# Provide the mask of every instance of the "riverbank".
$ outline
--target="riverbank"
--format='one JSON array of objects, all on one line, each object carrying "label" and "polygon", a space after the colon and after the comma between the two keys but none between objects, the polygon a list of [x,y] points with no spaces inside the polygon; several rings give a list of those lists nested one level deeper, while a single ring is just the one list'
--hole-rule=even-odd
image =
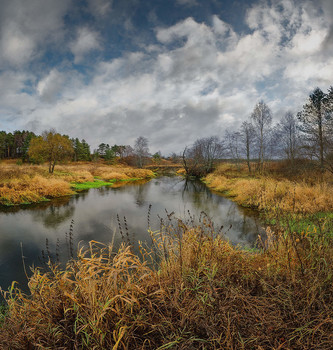
[{"label": "riverbank", "polygon": [[53,174],[49,174],[47,165],[39,165],[17,164],[14,162],[0,162],[0,205],[14,205],[35,203],[58,197],[74,194],[78,190],[109,185],[114,185],[117,181],[122,182],[152,178],[154,174],[151,170],[134,168],[122,165],[109,165],[104,163],[84,162],[70,163],[66,165],[57,165]]},{"label": "riverbank", "polygon": [[333,212],[333,186],[327,181],[316,181],[316,179],[312,179],[311,183],[301,179],[292,181],[282,178],[278,178],[272,174],[264,176],[254,175],[250,175],[243,169],[237,170],[237,166],[230,164],[221,164],[215,171],[207,176],[204,180],[205,184],[211,189],[220,192],[234,200],[241,205],[258,209],[262,211],[291,213],[310,214],[321,212]]},{"label": "riverbank", "polygon": [[63,272],[52,266],[49,274],[36,269],[29,282],[31,295],[27,296],[14,287],[7,293],[8,313],[0,331],[0,346],[10,349],[45,348],[80,349],[165,349],[169,348],[196,349],[332,349],[333,345],[333,246],[332,237],[324,230],[319,237],[287,235],[269,232],[267,240],[260,250],[249,252],[232,246],[215,233],[213,225],[208,218],[204,218],[200,226],[178,220],[168,223],[163,233],[151,233],[155,244],[150,252],[141,246],[141,256],[133,255],[130,246],[122,246],[116,254],[111,246],[104,247],[94,242],[90,242],[90,250],[78,252],[78,258],[70,262]]},{"label": "riverbank", "polygon": [[266,173],[265,176],[253,175],[249,175],[245,166],[239,166],[227,163],[219,164],[217,169],[203,179],[204,183],[212,190],[216,191],[233,200],[244,207],[248,207],[259,210],[263,219],[267,224],[279,227],[289,232],[298,231],[316,231],[320,232],[323,226],[329,226],[333,236],[333,188],[331,174],[321,178],[314,176],[317,174],[311,174],[306,177],[296,177],[291,181],[284,177],[279,176],[273,172]]}]

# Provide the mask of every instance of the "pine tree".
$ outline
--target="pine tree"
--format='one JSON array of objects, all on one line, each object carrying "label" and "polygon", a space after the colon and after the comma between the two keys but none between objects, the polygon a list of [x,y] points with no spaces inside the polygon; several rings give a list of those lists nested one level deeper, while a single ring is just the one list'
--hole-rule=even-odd
[{"label": "pine tree", "polygon": [[303,107],[302,111],[298,113],[298,118],[301,124],[300,129],[304,136],[307,152],[308,150],[310,156],[319,159],[320,167],[323,171],[324,167],[325,158],[324,156],[327,143],[328,131],[329,114],[327,112],[327,101],[327,95],[318,87],[309,95],[308,102]]}]

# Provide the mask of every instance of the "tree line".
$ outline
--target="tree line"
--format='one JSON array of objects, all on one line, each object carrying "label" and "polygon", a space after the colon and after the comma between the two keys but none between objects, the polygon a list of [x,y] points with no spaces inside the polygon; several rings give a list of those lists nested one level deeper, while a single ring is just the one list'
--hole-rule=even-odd
[{"label": "tree line", "polygon": [[184,149],[181,157],[187,175],[200,177],[212,171],[216,160],[224,158],[233,160],[237,162],[246,161],[249,172],[257,171],[262,174],[265,161],[273,159],[285,159],[292,170],[302,160],[306,160],[312,166],[318,167],[322,171],[328,170],[333,174],[333,86],[331,86],[326,93],[319,88],[315,88],[308,98],[301,111],[297,113],[290,111],[286,112],[277,124],[272,124],[272,112],[264,101],[258,101],[248,119],[242,123],[238,130],[226,130],[223,138],[215,137],[217,136],[197,139],[193,145]]},{"label": "tree line", "polygon": [[[258,101],[248,119],[241,124],[238,130],[227,130],[222,138],[215,136],[197,139],[193,145],[185,148],[181,155],[182,161],[187,175],[200,177],[210,172],[214,169],[216,161],[220,159],[231,159],[237,162],[246,161],[249,173],[256,171],[263,173],[265,161],[272,159],[286,159],[292,169],[301,160],[307,160],[310,164],[318,167],[321,171],[328,170],[333,173],[333,86],[331,86],[326,93],[317,88],[310,94],[301,111],[297,113],[289,111],[273,126],[272,121],[272,112],[264,101]],[[43,132],[42,135],[37,135],[30,131],[17,131],[11,132],[0,131],[0,158],[20,158],[24,161],[28,161],[36,163],[49,162],[49,172],[53,172],[55,164],[64,159],[70,159],[74,161],[89,161],[102,158],[110,163],[117,158],[125,160],[130,164],[142,167],[150,156],[147,138],[141,136],[136,139],[133,147],[129,145],[112,145],[102,143],[91,153],[89,144],[83,139],[81,140],[57,133],[53,130]],[[151,157],[156,163],[161,159],[161,152],[157,152]],[[172,160],[178,159],[173,155]]]},{"label": "tree line", "polygon": [[[17,130],[12,133],[4,131],[0,131],[0,159],[13,159],[18,158],[24,161],[39,164],[47,162],[49,166],[49,172],[53,173],[56,163],[64,160],[81,161],[89,161],[96,160],[101,158],[109,162],[113,162],[116,158],[121,159],[126,162],[135,164],[142,168],[146,160],[150,156],[147,138],[141,136],[137,138],[133,147],[129,145],[116,145],[111,146],[103,142],[91,153],[89,144],[83,139],[81,141],[77,138],[71,138],[67,135],[61,135],[52,129],[39,135],[29,131],[21,131]],[[160,153],[156,153],[153,157],[160,157]]]},{"label": "tree line", "polygon": [[[49,132],[43,132],[42,135],[37,135],[33,132],[26,130],[21,131],[16,129],[13,133],[4,131],[0,131],[0,159],[12,159],[19,158],[25,161],[31,161],[28,151],[32,140],[36,140],[34,142],[41,143],[41,140],[47,139]],[[78,138],[74,138],[70,139],[69,135],[62,135],[58,134],[62,137],[63,140],[69,140],[68,144],[74,150],[71,153],[74,161],[85,160],[91,160],[90,147],[84,139],[80,141]],[[51,134],[57,134],[55,131],[51,130]],[[36,157],[36,163],[38,160]]]},{"label": "tree line", "polygon": [[29,146],[30,142],[32,138],[37,136],[32,132],[24,130],[22,131],[17,130],[12,133],[4,131],[0,131],[0,159],[7,158],[19,158],[26,159]]}]

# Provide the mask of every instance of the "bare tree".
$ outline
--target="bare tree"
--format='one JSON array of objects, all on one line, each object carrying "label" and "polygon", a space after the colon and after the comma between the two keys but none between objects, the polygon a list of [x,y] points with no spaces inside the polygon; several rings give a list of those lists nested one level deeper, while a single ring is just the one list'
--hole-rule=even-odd
[{"label": "bare tree", "polygon": [[134,152],[136,156],[137,162],[138,167],[141,168],[143,167],[145,158],[149,156],[148,139],[142,136],[141,136],[136,139],[134,147]]},{"label": "bare tree", "polygon": [[297,157],[298,151],[300,144],[299,132],[297,123],[298,121],[295,115],[289,110],[281,119],[277,126],[279,136],[283,152],[284,152],[290,162],[292,167],[294,166],[294,162],[296,157]]},{"label": "bare tree", "polygon": [[169,159],[173,162],[176,163],[180,162],[181,156],[174,152],[173,152],[169,155]]},{"label": "bare tree", "polygon": [[241,132],[237,131],[233,132],[231,132],[227,130],[225,134],[225,145],[228,156],[232,159],[235,160],[237,165],[239,166],[239,164],[241,157],[241,149],[242,137]]},{"label": "bare tree", "polygon": [[123,158],[131,156],[134,154],[134,150],[132,146],[128,145],[124,145],[122,149],[121,158]]},{"label": "bare tree", "polygon": [[258,155],[259,167],[259,171],[262,172],[263,168],[265,153],[265,146],[266,148],[270,128],[272,121],[272,115],[271,111],[267,105],[261,100],[255,107],[251,116],[256,132],[259,153]]},{"label": "bare tree", "polygon": [[245,149],[246,157],[249,173],[251,173],[251,162],[250,164],[251,156],[251,152],[253,147],[255,136],[255,131],[253,126],[251,122],[245,121],[244,121],[241,126],[241,136],[243,144],[243,146]]},{"label": "bare tree", "polygon": [[192,147],[186,147],[183,152],[182,157],[183,165],[188,176],[202,177],[207,174],[213,170],[215,165],[215,161],[220,158],[224,151],[224,147],[222,143],[216,135],[211,137],[203,138],[196,140]]}]

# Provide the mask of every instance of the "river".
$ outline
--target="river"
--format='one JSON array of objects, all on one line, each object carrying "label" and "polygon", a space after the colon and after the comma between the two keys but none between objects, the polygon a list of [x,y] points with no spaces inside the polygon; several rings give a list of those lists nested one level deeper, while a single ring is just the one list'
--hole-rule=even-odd
[{"label": "river", "polygon": [[73,244],[74,248],[91,240],[106,243],[110,242],[113,236],[116,245],[123,241],[118,226],[117,214],[119,217],[124,237],[128,231],[129,238],[133,241],[150,241],[147,219],[148,210],[151,204],[150,219],[151,230],[157,230],[160,226],[160,218],[166,217],[166,213],[174,212],[176,217],[185,218],[189,211],[192,216],[199,217],[202,211],[208,214],[217,227],[223,225],[226,237],[234,244],[240,244],[244,246],[252,246],[257,239],[258,233],[262,231],[257,213],[239,206],[230,200],[210,191],[202,182],[190,181],[186,182],[182,177],[160,177],[147,182],[132,183],[118,188],[106,187],[85,191],[73,196],[65,197],[39,204],[0,209],[0,286],[3,290],[7,290],[13,280],[17,281],[22,288],[26,290],[27,280],[23,266],[23,260],[28,274],[31,274],[29,266],[40,266],[43,262],[43,250],[45,256],[47,248],[55,258],[57,249],[61,260],[67,259],[68,251],[68,245],[66,241],[72,222]]}]

